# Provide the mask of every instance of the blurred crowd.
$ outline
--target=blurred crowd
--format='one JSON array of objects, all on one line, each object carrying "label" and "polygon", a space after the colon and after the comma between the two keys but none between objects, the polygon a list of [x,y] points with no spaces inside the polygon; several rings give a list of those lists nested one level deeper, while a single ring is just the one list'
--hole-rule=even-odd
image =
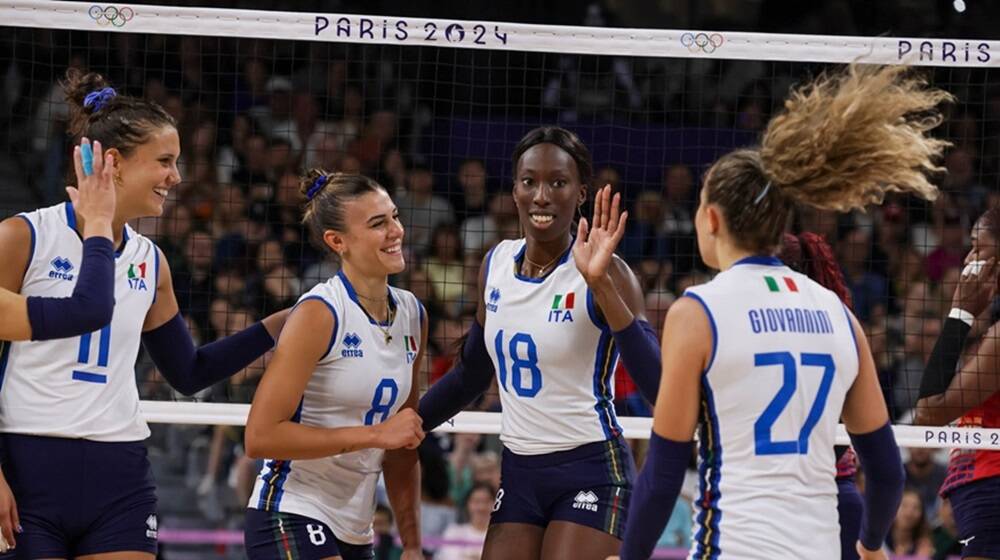
[{"label": "blurred crowd", "polygon": [[[8,103],[0,166],[42,204],[58,202],[67,173],[66,108],[57,79],[70,67],[102,71],[118,88],[156,100],[176,118],[181,136],[183,182],[171,192],[162,218],[141,220],[133,226],[156,241],[169,261],[180,306],[196,341],[206,342],[241,329],[269,313],[292,305],[301,294],[338,271],[336,260],[311,246],[301,225],[300,170],[312,168],[373,176],[392,193],[406,231],[407,270],[391,282],[414,292],[429,310],[430,330],[424,380],[431,384],[451,367],[457,342],[475,313],[478,269],[485,253],[500,240],[519,237],[518,215],[510,196],[509,145],[467,156],[434,153],[435,123],[460,115],[522,122],[630,126],[638,119],[726,131],[761,132],[788,87],[816,65],[785,63],[627,59],[608,57],[505,55],[503,62],[465,51],[126,34],[7,30],[1,40],[14,48],[6,59],[2,98]],[[943,196],[931,204],[896,196],[868,212],[845,215],[802,210],[793,227],[823,234],[834,248],[852,293],[856,313],[868,333],[887,401],[896,422],[907,423],[917,398],[920,375],[946,315],[967,249],[971,224],[986,207],[1000,203],[1000,89],[990,85],[985,70],[929,69],[929,77],[958,96],[940,133],[953,143],[938,177]],[[648,320],[659,329],[667,309],[685,288],[711,278],[697,257],[693,220],[704,162],[665,155],[655,162],[595,161],[596,186],[610,184],[625,194],[631,213],[619,254],[632,266],[644,289]],[[482,541],[499,481],[499,443],[494,436],[433,436],[422,447],[424,535],[446,541]],[[195,492],[198,514],[216,527],[236,527],[259,465],[243,455],[238,428],[157,427],[153,442],[163,461],[163,476],[175,476]],[[892,535],[897,550],[941,557],[956,550],[954,523],[948,505],[936,496],[945,471],[941,452],[909,450],[907,491]],[[248,403],[268,357],[231,379],[196,396],[199,400]],[[694,474],[662,540],[663,546],[687,547]],[[620,366],[616,381],[616,406],[621,415],[649,415],[650,410]],[[180,399],[142,357],[137,372],[143,399]],[[394,557],[391,511],[381,506],[376,518],[380,558]],[[443,545],[434,558],[479,558],[476,549]],[[590,25],[609,24],[610,14],[596,3],[584,14]],[[495,387],[474,406],[479,410],[500,410]],[[479,84],[505,74],[518,74],[505,89]],[[0,200],[3,215],[16,210]]]}]

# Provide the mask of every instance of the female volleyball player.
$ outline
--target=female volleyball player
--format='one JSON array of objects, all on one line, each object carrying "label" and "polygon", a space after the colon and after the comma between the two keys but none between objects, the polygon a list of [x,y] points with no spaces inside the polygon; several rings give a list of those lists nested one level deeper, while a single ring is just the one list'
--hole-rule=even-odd
[{"label": "female volleyball player", "polygon": [[476,320],[468,333],[460,364],[429,389],[419,406],[425,429],[430,429],[454,415],[489,386],[493,374],[497,376],[502,406],[501,439],[504,444],[502,478],[484,548],[484,559],[603,558],[618,550],[634,472],[632,457],[623,441],[612,404],[611,384],[618,353],[648,399],[656,395],[659,354],[652,328],[643,319],[643,298],[636,278],[614,251],[623,234],[627,213],[619,213],[620,197],[605,187],[595,197],[593,224],[581,218],[574,238],[574,223],[593,177],[590,153],[575,134],[557,127],[544,127],[527,132],[515,149],[513,159],[513,195],[525,238],[501,242],[485,258],[480,273],[480,298]]},{"label": "female volleyball player", "polygon": [[841,558],[836,505],[834,438],[839,418],[843,418],[866,475],[865,515],[857,548],[861,558],[886,558],[881,548],[900,500],[904,473],[867,341],[858,322],[835,294],[771,257],[780,242],[794,203],[841,211],[880,201],[886,190],[908,190],[931,200],[937,192],[924,175],[946,144],[925,134],[942,119],[933,109],[951,96],[907,75],[906,68],[864,66],[825,76],[793,94],[765,131],[760,148],[733,151],[713,164],[705,176],[695,223],[700,253],[706,265],[721,271],[710,283],[688,289],[669,311],[664,325],[662,374],[648,456],[634,492],[622,553],[623,559],[648,558],[675,501],[692,448],[693,431],[699,426],[700,497],[695,502],[697,528],[691,554],[692,558]]},{"label": "female volleyball player", "polygon": [[[83,235],[83,247],[77,282],[69,297],[28,297],[0,287],[0,358],[5,354],[6,341],[25,340],[44,340],[79,335],[99,328],[110,320],[114,305],[112,276],[114,267],[111,226],[115,205],[115,194],[110,165],[105,165],[100,143],[95,143],[93,149],[85,137],[81,145],[73,149],[78,188],[67,187],[67,191],[79,213],[86,219]],[[16,502],[1,471],[0,474],[0,553],[6,552],[9,547],[16,545],[14,530],[19,524]]]},{"label": "female volleyball player", "polygon": [[[140,413],[134,366],[141,340],[164,377],[177,389],[190,394],[238,371],[268,350],[285,317],[279,313],[239,333],[196,350],[177,306],[166,260],[151,241],[135,232],[126,222],[137,217],[160,215],[168,191],[180,181],[176,165],[180,147],[173,119],[157,104],[118,94],[97,74],[70,73],[65,84],[72,113],[71,132],[101,143],[115,183],[114,244],[114,311],[110,321],[97,330],[67,339],[14,342],[5,347],[0,366],[4,374],[0,403],[0,431],[3,439],[2,464],[17,501],[23,533],[18,536],[20,554],[28,558],[84,558],[95,560],[111,557],[154,558],[157,538],[156,499],[144,442],[150,432]],[[79,279],[73,272],[84,251],[79,232],[89,227],[71,202],[28,213],[0,223],[0,287],[28,296],[55,296],[69,293]],[[74,317],[46,317],[47,321],[64,322],[63,328],[81,328]]]},{"label": "female volleyball player", "polygon": [[[804,274],[822,286],[834,292],[848,308],[852,308],[851,295],[839,265],[836,260],[831,249],[822,236],[809,232],[805,232],[798,235],[784,234],[778,255],[781,261],[797,272]],[[837,502],[840,530],[841,560],[855,560],[859,557],[855,545],[860,534],[863,503],[855,481],[857,469],[855,452],[848,447],[835,447],[837,461],[836,466]]]},{"label": "female volleyball player", "polygon": [[388,276],[405,270],[402,246],[404,232],[395,205],[384,187],[362,175],[328,174],[313,169],[303,180],[303,192],[308,200],[303,220],[319,250],[336,252],[342,264],[339,274],[302,295],[289,320],[274,356],[256,392],[247,425],[246,446],[249,456],[270,458],[260,473],[248,508],[244,539],[249,559],[318,559],[339,557],[348,560],[374,559],[373,530],[376,485],[383,468],[390,502],[394,510],[407,559],[422,559],[419,518],[419,471],[416,449],[424,435],[417,413],[418,374],[427,336],[427,320],[422,305],[412,293],[388,286]]},{"label": "female volleyball player", "polygon": [[[985,428],[1000,428],[1000,323],[992,324],[976,345],[966,342],[975,319],[988,309],[997,292],[997,263],[1000,253],[1000,208],[994,206],[978,219],[972,230],[972,248],[965,261],[966,265],[953,298],[953,306],[936,343],[922,379],[915,423],[919,425],[943,425],[958,419],[958,425]],[[951,454],[947,476],[940,492],[950,500],[963,544],[962,558],[1000,559],[1000,451],[954,449]],[[962,360],[964,345],[972,347]]]}]

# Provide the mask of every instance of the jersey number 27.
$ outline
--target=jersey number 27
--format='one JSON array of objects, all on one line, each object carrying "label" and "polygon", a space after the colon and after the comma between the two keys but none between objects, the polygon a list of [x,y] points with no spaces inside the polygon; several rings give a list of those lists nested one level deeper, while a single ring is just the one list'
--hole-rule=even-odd
[{"label": "jersey number 27", "polygon": [[815,399],[801,428],[797,439],[784,441],[772,441],[772,428],[792,398],[797,389],[798,372],[795,357],[789,352],[771,352],[754,354],[755,367],[782,366],[783,382],[778,392],[765,409],[754,425],[755,453],[759,455],[807,454],[810,435],[823,414],[835,371],[835,365],[831,354],[801,353],[799,364],[803,367],[815,367],[823,369],[823,375]]}]

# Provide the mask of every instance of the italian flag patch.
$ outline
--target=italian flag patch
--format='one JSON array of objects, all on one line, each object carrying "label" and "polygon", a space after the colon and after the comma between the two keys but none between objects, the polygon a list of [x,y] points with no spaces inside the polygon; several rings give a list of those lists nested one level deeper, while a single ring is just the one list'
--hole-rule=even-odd
[{"label": "italian flag patch", "polygon": [[417,352],[418,348],[414,337],[410,336],[404,336],[404,343],[407,351]]},{"label": "italian flag patch", "polygon": [[553,301],[551,309],[554,310],[571,310],[574,308],[575,298],[575,292],[570,292],[566,294],[559,294],[555,295]]},{"label": "italian flag patch", "polygon": [[781,277],[764,276],[764,279],[770,292],[776,292],[788,291],[792,292],[798,292],[798,288],[793,278],[785,276]]}]

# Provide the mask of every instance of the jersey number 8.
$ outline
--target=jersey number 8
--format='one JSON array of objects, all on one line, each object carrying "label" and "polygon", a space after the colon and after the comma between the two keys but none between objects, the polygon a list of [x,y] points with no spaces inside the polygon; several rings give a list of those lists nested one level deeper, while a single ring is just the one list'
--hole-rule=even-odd
[{"label": "jersey number 8", "polygon": [[[372,408],[367,411],[364,418],[364,425],[369,426],[377,422],[375,420],[377,414],[380,415],[378,423],[384,422],[389,417],[391,410],[397,399],[399,391],[398,386],[395,380],[391,378],[383,378],[378,385],[375,390],[372,402]],[[386,398],[386,392],[388,392],[388,398]]]}]

